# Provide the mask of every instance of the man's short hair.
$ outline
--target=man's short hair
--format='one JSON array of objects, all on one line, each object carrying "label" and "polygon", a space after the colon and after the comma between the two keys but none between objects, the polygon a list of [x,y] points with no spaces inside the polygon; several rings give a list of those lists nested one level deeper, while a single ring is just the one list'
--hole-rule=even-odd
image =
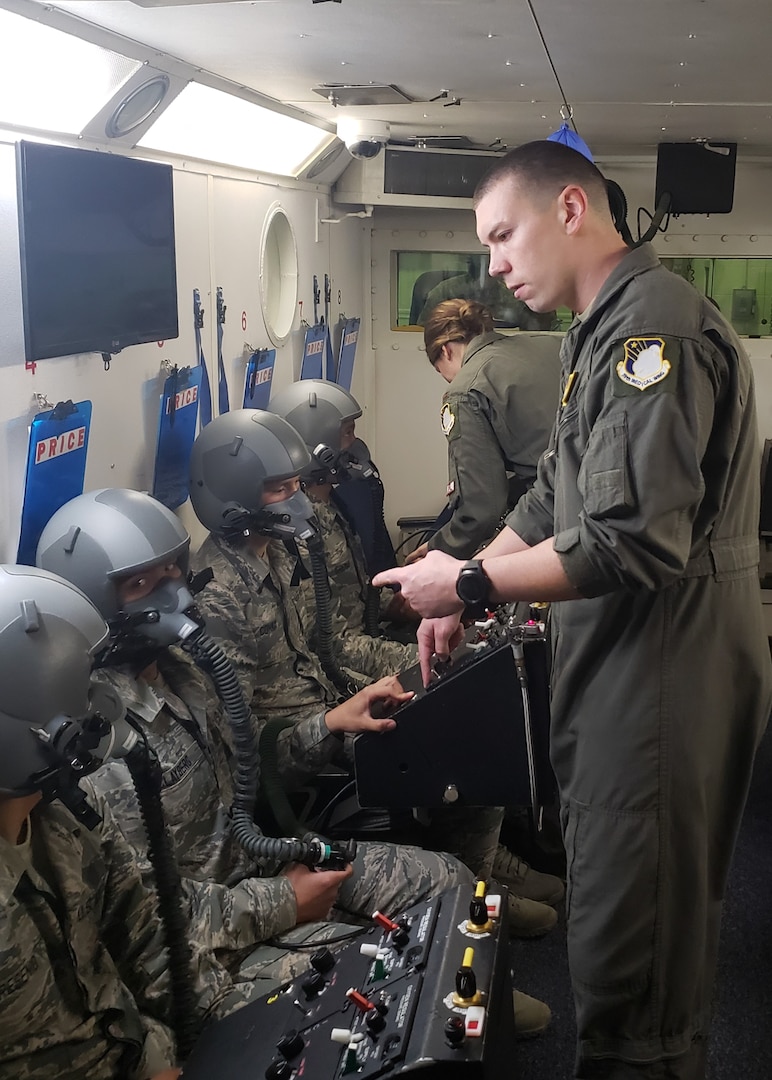
[{"label": "man's short hair", "polygon": [[598,209],[608,209],[608,198],[606,181],[599,169],[582,154],[563,144],[547,140],[540,140],[527,143],[513,149],[496,162],[480,180],[474,192],[474,206],[499,182],[510,178],[519,182],[529,196],[540,202],[555,199],[565,187],[575,184],[586,190],[592,204]]}]

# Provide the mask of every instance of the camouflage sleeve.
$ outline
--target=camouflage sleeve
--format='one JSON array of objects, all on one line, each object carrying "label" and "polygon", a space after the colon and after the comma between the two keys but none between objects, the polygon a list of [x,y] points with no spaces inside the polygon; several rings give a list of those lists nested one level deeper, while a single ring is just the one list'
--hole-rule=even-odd
[{"label": "camouflage sleeve", "polygon": [[[167,1023],[171,1009],[167,956],[155,896],[143,884],[139,868],[131,850],[113,821],[109,807],[104,800],[99,800],[98,810],[103,819],[101,830],[102,849],[108,873],[102,922],[104,940],[141,1012]],[[199,1009],[203,1017],[224,1015],[243,1004],[251,997],[248,988],[235,988],[226,970],[196,942],[193,951],[193,974]]]},{"label": "camouflage sleeve", "polygon": [[285,728],[279,733],[277,741],[278,768],[286,786],[290,790],[300,787],[317,776],[325,765],[335,764],[348,769],[350,762],[346,754],[343,741],[330,732],[325,723],[326,712],[319,712],[314,715],[300,720]]},{"label": "camouflage sleeve", "polygon": [[251,948],[295,926],[297,914],[295,893],[289,880],[280,875],[266,878],[248,877],[230,886],[210,882],[185,879],[182,884],[190,905],[192,937],[206,949],[235,951]]},{"label": "camouflage sleeve", "polygon": [[363,674],[374,680],[401,672],[414,665],[418,660],[417,646],[372,637],[366,633],[347,632],[334,635],[334,645],[338,661],[342,666]]}]

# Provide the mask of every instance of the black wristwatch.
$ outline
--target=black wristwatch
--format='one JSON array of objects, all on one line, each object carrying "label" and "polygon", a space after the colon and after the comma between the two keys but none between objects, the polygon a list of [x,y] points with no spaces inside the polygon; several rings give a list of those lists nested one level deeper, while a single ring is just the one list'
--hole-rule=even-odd
[{"label": "black wristwatch", "polygon": [[481,560],[470,560],[463,565],[456,582],[456,591],[459,598],[465,604],[466,610],[465,614],[473,618],[483,615],[489,602],[491,583],[483,568]]}]

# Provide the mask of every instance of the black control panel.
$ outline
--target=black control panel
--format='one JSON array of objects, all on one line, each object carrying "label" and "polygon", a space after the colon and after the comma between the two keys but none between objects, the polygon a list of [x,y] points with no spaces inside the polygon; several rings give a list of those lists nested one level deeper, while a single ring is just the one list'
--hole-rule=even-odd
[{"label": "black control panel", "polygon": [[353,743],[358,803],[364,807],[406,808],[415,806],[432,807],[456,803],[472,806],[520,805],[530,807],[538,817],[539,808],[554,797],[554,779],[549,761],[549,703],[547,646],[543,624],[535,619],[517,623],[504,612],[476,625],[431,686],[424,690],[415,671],[399,677],[405,687],[417,691],[416,697],[394,713],[398,725],[392,732],[360,734]]},{"label": "black control panel", "polygon": [[483,882],[475,890],[462,886],[407,910],[395,920],[376,912],[371,928],[337,953],[323,947],[311,956],[309,969],[293,981],[205,1030],[183,1071],[184,1080],[210,1080],[215,1076],[239,1076],[272,1080],[319,1080],[349,1076],[370,1080],[385,1075],[399,1076],[419,1071],[422,1080],[461,1076],[474,1080],[499,1080],[500,1076],[514,1077],[514,1021],[511,972],[507,960],[506,891],[496,886],[496,895],[486,896]]}]

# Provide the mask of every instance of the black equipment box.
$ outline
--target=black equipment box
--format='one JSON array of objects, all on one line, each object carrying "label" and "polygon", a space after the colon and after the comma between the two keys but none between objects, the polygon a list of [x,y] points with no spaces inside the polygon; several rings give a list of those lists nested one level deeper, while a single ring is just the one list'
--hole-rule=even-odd
[{"label": "black equipment box", "polygon": [[669,211],[672,215],[730,213],[733,206],[737,143],[690,142],[686,143],[662,143],[658,144],[655,196],[655,206],[664,194],[670,195]]},{"label": "black equipment box", "polygon": [[[509,967],[506,890],[500,889],[499,913],[477,933],[468,929],[472,888],[463,885],[409,909],[390,927],[376,924],[334,955],[325,947],[311,957],[312,967],[289,983],[206,1029],[183,1070],[183,1080],[209,1080],[221,1076],[276,1080],[333,1080],[348,1075],[364,1080],[418,1073],[422,1080],[443,1080],[457,1076],[474,1080],[499,1080],[504,1076],[514,1078],[515,1037],[511,971]],[[477,991],[474,1014],[452,997],[459,987],[459,968],[469,960]],[[369,956],[361,953],[362,945],[369,946]]]},{"label": "black equipment box", "polygon": [[549,760],[549,702],[547,646],[542,632],[527,627],[518,637],[466,646],[466,657],[452,665],[446,674],[424,691],[412,670],[400,678],[405,688],[420,690],[415,698],[395,712],[396,730],[383,733],[364,733],[354,740],[354,758],[358,801],[362,807],[435,807],[455,803],[472,806],[523,805],[536,810],[554,798],[555,782]]}]

